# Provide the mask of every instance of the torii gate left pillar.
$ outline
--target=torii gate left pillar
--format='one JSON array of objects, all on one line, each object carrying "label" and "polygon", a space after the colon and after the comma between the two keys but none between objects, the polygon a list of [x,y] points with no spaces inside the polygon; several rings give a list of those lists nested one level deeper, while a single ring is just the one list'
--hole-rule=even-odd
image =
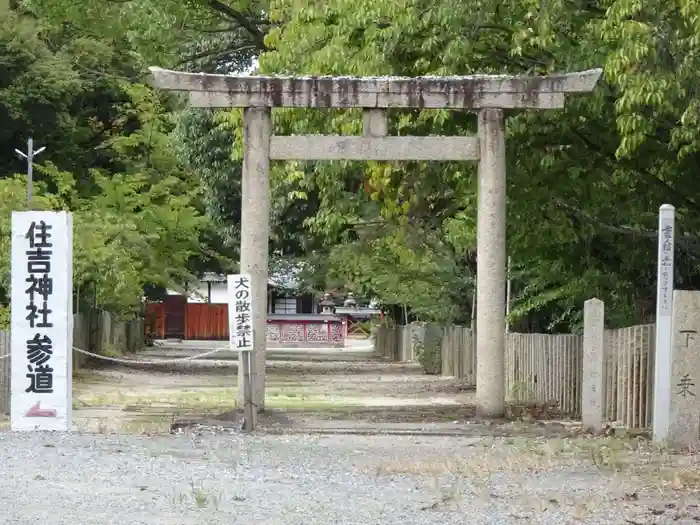
[{"label": "torii gate left pillar", "polygon": [[[250,273],[253,280],[254,302],[253,403],[260,409],[264,407],[265,341],[269,227],[269,159],[309,160],[479,160],[477,240],[477,412],[484,417],[501,417],[505,407],[504,375],[506,267],[506,181],[504,109],[555,109],[564,107],[566,93],[592,91],[602,73],[600,69],[541,77],[527,77],[492,75],[436,78],[260,77],[183,73],[151,67],[156,87],[168,90],[189,92],[190,106],[209,108],[243,107],[245,115],[242,214],[241,273]],[[363,137],[299,136],[272,136],[270,110],[275,107],[314,108],[363,108],[365,117]],[[473,110],[478,111],[479,137],[388,137],[387,108]]]}]

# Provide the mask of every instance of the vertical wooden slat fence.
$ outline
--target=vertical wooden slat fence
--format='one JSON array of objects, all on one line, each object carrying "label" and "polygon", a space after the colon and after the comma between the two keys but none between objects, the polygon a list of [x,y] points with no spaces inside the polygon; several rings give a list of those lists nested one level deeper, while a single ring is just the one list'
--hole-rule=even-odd
[{"label": "vertical wooden slat fence", "polygon": [[10,410],[10,357],[4,357],[10,355],[10,340],[9,333],[5,332],[0,332],[0,414],[9,414]]},{"label": "vertical wooden slat fence", "polygon": [[400,360],[401,350],[400,346],[402,341],[403,327],[395,327],[391,328],[384,326],[378,326],[374,333],[374,340],[375,350],[378,355],[393,361]]},{"label": "vertical wooden slat fence", "polygon": [[405,362],[409,362],[414,361],[413,348],[411,338],[411,333],[412,325],[409,326],[401,330],[400,329],[398,344],[400,345],[398,355],[400,361]]},{"label": "vertical wooden slat fence", "polygon": [[185,309],[185,338],[192,340],[228,340],[229,335],[228,316],[228,304],[187,303]]},{"label": "vertical wooden slat fence", "polygon": [[[90,347],[90,331],[89,318],[84,315],[74,315],[73,326],[73,347],[88,350]],[[72,362],[74,371],[83,367],[87,360],[87,356],[77,351],[73,351]]]},{"label": "vertical wooden slat fence", "polygon": [[568,334],[557,335],[508,333],[507,338],[505,361],[505,388],[508,401],[518,403],[554,404],[563,415],[579,416],[581,409],[580,392],[582,376],[583,340],[581,336]]},{"label": "vertical wooden slat fence", "polygon": [[[144,323],[142,318],[128,321],[118,321],[106,312],[94,312],[90,314],[75,314],[73,320],[73,346],[88,351],[99,353],[109,349],[124,352],[134,352],[139,350],[143,347],[144,337]],[[10,387],[11,357],[0,359],[0,414],[7,414],[10,410]],[[11,353],[10,332],[0,332],[0,358]],[[75,371],[84,366],[87,360],[86,356],[79,352],[73,351],[73,370]]]},{"label": "vertical wooden slat fence", "polygon": [[606,421],[617,422],[629,428],[647,428],[651,426],[654,366],[655,325],[638,325],[614,330],[605,330],[606,371],[605,415]]},{"label": "vertical wooden slat fence", "polygon": [[455,377],[463,380],[467,385],[476,386],[476,355],[473,336],[471,330],[466,327],[453,325],[444,328],[441,350],[442,360],[442,375]]},{"label": "vertical wooden slat fence", "polygon": [[[583,336],[568,334],[557,335],[509,333],[506,337],[505,374],[506,395],[509,401],[519,403],[555,403],[563,415],[579,417],[581,412],[583,353]],[[639,325],[605,332],[605,399],[605,421],[620,423],[629,428],[646,428],[651,427],[654,365],[654,325]],[[442,375],[462,379],[467,385],[476,386],[476,351],[473,333],[465,326],[448,326],[443,328],[440,354]],[[377,348],[380,354],[392,360],[411,361],[416,359],[416,345],[425,339],[426,325],[418,322],[394,328],[379,327],[377,331]]]}]

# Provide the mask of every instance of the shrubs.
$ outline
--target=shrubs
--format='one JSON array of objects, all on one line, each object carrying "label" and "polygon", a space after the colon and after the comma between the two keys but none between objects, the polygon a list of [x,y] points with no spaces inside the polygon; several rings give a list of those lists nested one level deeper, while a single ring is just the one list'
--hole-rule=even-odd
[{"label": "shrubs", "polygon": [[443,329],[438,325],[426,323],[411,323],[411,338],[412,352],[416,359],[420,364],[426,374],[433,375],[440,375],[442,366],[442,345]]}]

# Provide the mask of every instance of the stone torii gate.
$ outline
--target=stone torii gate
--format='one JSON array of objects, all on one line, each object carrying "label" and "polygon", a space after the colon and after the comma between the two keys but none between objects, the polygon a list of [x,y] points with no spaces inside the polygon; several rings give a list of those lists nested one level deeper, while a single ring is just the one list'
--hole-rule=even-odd
[{"label": "stone torii gate", "polygon": [[[165,90],[189,92],[190,106],[206,108],[244,107],[244,153],[242,183],[242,230],[240,272],[250,274],[253,281],[253,306],[254,348],[251,375],[255,407],[263,408],[266,343],[266,286],[268,275],[269,204],[269,160],[421,160],[454,161],[478,160],[477,281],[476,343],[477,347],[477,413],[487,417],[502,417],[505,403],[504,380],[506,269],[506,176],[504,109],[556,109],[564,107],[566,93],[591,92],[602,73],[601,69],[539,77],[493,75],[409,78],[397,77],[270,77],[183,73],[153,67],[154,86]],[[363,108],[364,122],[363,137],[311,135],[305,136],[274,136],[271,129],[271,107],[314,108]],[[473,137],[388,137],[387,108],[473,110],[478,111],[478,135]],[[243,383],[239,366],[239,386]]]}]

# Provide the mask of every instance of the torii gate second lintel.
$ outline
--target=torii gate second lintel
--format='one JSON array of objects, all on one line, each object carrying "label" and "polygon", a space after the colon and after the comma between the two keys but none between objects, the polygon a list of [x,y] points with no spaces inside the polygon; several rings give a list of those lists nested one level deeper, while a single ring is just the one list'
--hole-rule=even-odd
[{"label": "torii gate second lintel", "polygon": [[[538,77],[487,75],[456,77],[288,77],[236,76],[177,72],[151,67],[155,87],[166,90],[188,92],[190,106],[208,108],[244,107],[244,142],[241,265],[240,272],[252,274],[254,302],[253,403],[260,410],[264,407],[265,341],[269,224],[269,159],[307,160],[479,160],[477,232],[477,308],[476,331],[477,359],[477,410],[482,416],[501,417],[505,408],[504,372],[506,257],[506,185],[504,109],[558,109],[564,107],[566,94],[592,92],[602,73],[602,69]],[[296,136],[272,136],[270,109],[276,107],[317,108],[362,108],[364,112],[363,137],[343,137],[318,135]],[[478,110],[479,131],[477,137],[389,137],[386,111],[390,108],[407,108]],[[239,367],[239,400],[243,395],[242,367]]]}]

